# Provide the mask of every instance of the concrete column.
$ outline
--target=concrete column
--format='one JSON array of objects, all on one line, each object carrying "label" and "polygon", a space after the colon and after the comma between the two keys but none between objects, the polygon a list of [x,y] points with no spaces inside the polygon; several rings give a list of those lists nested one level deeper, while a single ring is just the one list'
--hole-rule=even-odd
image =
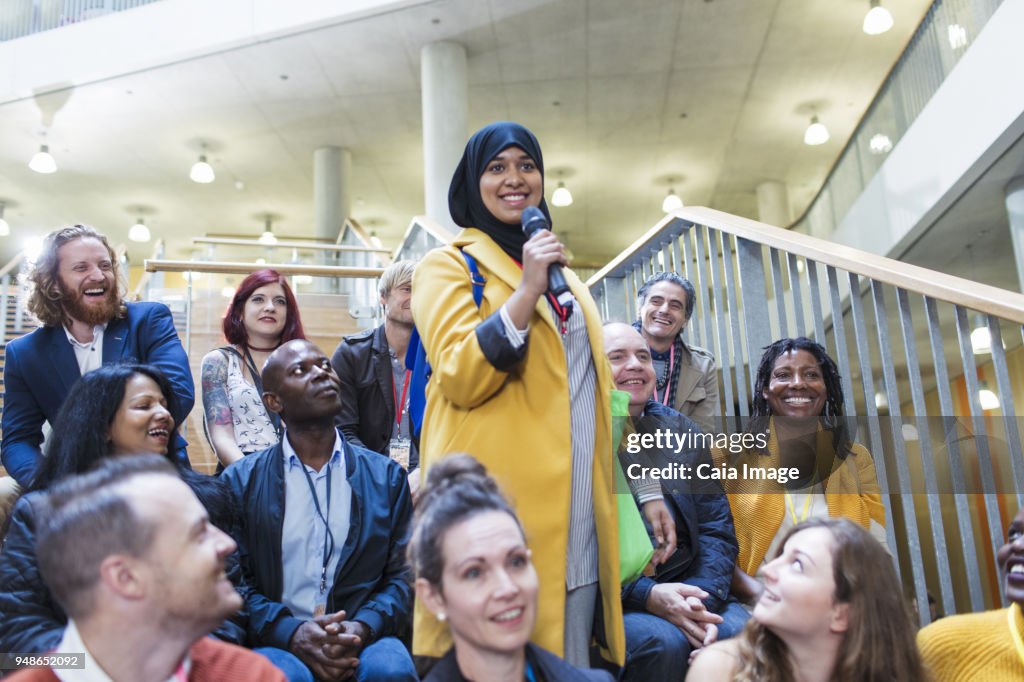
[{"label": "concrete column", "polygon": [[1012,240],[1020,290],[1024,293],[1024,176],[1019,176],[1010,181],[1005,190],[1005,203],[1008,215],[1010,231]]},{"label": "concrete column", "polygon": [[788,227],[791,221],[787,190],[783,182],[772,180],[760,183],[756,189],[759,217],[760,222],[783,228]]},{"label": "concrete column", "polygon": [[458,230],[451,218],[448,208],[447,195],[452,176],[464,149],[468,136],[467,128],[468,104],[467,58],[465,47],[454,42],[442,41],[425,45],[421,51],[422,106],[424,161],[424,190],[426,215],[454,231]]},{"label": "concrete column", "polygon": [[350,186],[351,176],[351,152],[347,149],[336,147],[322,147],[314,150],[314,228],[317,239],[336,240],[345,219],[350,216],[351,196]]}]

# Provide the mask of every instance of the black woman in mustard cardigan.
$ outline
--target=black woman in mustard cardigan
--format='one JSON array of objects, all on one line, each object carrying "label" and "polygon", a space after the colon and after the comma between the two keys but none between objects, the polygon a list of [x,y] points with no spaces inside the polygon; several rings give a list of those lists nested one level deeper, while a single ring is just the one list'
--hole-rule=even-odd
[{"label": "black woman in mustard cardigan", "polygon": [[[430,251],[415,269],[412,313],[434,373],[428,383],[420,453],[425,476],[438,459],[455,452],[467,452],[483,463],[510,498],[522,522],[540,579],[538,618],[532,641],[575,665],[585,665],[591,633],[598,634],[617,664],[624,659],[624,634],[620,595],[617,516],[613,492],[613,456],[610,393],[614,386],[602,346],[602,321],[587,288],[568,267],[563,272],[577,302],[569,315],[546,296],[548,264],[567,264],[563,246],[552,232],[543,229],[527,240],[519,225],[523,209],[532,205],[550,217],[543,195],[543,162],[537,138],[521,125],[506,122],[490,124],[472,136],[452,180],[448,203],[454,222],[464,227],[451,245]],[[451,644],[447,629],[418,603],[414,628],[414,653],[441,657]],[[480,308],[474,302],[468,267],[461,250],[474,258],[485,281]]]},{"label": "black woman in mustard cardigan", "polygon": [[978,613],[945,617],[920,630],[917,640],[922,656],[934,682],[1008,682],[1024,679],[1024,561],[1024,508],[1021,508],[1008,529],[1006,543],[998,550],[997,560],[1004,577],[1005,596],[1010,603],[1009,608]]},{"label": "black woman in mustard cardigan", "polygon": [[[775,556],[781,537],[798,522],[815,517],[844,517],[854,521],[885,543],[885,515],[872,457],[862,445],[851,442],[845,420],[840,376],[837,366],[821,345],[804,337],[782,339],[768,346],[761,359],[755,380],[752,415],[748,431],[753,434],[767,434],[766,447],[749,449],[736,456],[716,449],[712,453],[717,466],[727,462],[740,473],[737,479],[722,481],[732,509],[739,550],[732,588],[737,597],[750,603],[760,596],[762,584],[754,578],[767,557]],[[794,468],[799,472],[783,484],[774,480],[756,480],[748,473],[754,470],[776,471]]]}]

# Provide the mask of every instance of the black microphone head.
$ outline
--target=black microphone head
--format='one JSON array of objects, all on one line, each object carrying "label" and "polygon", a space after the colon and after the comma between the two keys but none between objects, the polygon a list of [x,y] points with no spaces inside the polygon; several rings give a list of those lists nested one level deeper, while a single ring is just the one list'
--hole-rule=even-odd
[{"label": "black microphone head", "polygon": [[529,238],[537,231],[543,229],[550,229],[550,226],[544,213],[538,208],[533,206],[529,206],[522,211],[521,218],[522,229],[525,235]]}]

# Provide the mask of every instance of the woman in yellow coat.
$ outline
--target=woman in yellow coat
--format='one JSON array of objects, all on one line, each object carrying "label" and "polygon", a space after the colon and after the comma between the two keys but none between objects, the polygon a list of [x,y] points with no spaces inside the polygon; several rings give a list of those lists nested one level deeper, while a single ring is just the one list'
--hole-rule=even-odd
[{"label": "woman in yellow coat", "polygon": [[[510,497],[522,521],[540,578],[539,612],[533,642],[584,667],[595,620],[603,625],[597,633],[617,663],[624,662],[624,638],[620,596],[617,517],[613,494],[610,392],[613,386],[603,352],[601,319],[585,285],[567,268],[563,272],[576,300],[570,313],[546,296],[549,264],[567,264],[563,246],[551,232],[543,229],[528,240],[519,226],[523,209],[533,205],[549,216],[543,196],[543,164],[539,144],[530,131],[515,123],[494,123],[472,136],[451,183],[448,203],[455,222],[465,227],[451,245],[429,252],[415,270],[413,316],[433,370],[429,383],[419,452],[425,473],[441,456],[466,451],[482,462]],[[417,604],[413,653],[441,657],[451,644],[447,629]],[[461,249],[475,260],[485,282],[480,307],[474,302],[470,271]]]}]

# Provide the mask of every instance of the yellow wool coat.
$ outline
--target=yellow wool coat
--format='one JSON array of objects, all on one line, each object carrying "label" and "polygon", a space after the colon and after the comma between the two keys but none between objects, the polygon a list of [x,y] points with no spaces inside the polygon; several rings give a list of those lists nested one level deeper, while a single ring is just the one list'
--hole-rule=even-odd
[{"label": "yellow wool coat", "polygon": [[[566,564],[571,486],[571,441],[567,367],[559,331],[546,299],[539,300],[531,320],[525,357],[508,372],[499,371],[484,356],[474,330],[499,309],[519,285],[523,273],[514,261],[481,231],[467,227],[451,245],[430,251],[414,270],[412,312],[433,370],[427,389],[427,402],[420,445],[420,463],[426,473],[434,462],[450,453],[467,452],[482,462],[512,502],[523,525],[540,581],[537,624],[531,641],[551,652],[563,653]],[[603,349],[601,317],[585,285],[567,268],[564,273],[577,301],[576,314],[584,314],[596,371],[596,427],[593,466],[593,499],[599,547],[599,574],[605,635],[614,662],[623,663],[625,642],[620,594],[617,513],[613,493],[610,393],[614,386]],[[451,645],[449,630],[417,601],[412,650],[419,655],[442,656]],[[475,258],[485,282],[480,309],[474,303],[468,267],[458,247]]]},{"label": "yellow wool coat", "polygon": [[[781,525],[785,514],[785,497],[783,488],[774,482],[741,479],[723,481],[732,512],[739,549],[736,565],[749,575],[755,575],[763,562],[766,553]],[[846,517],[869,530],[872,519],[885,526],[885,512],[871,455],[861,444],[852,443],[851,452],[829,477],[825,486],[825,500],[831,517]],[[727,461],[741,470],[744,462],[751,467],[776,468],[779,464],[779,446],[775,432],[771,430],[767,445],[768,455],[747,450],[736,457],[714,448],[712,454],[716,466]],[[817,452],[832,452],[832,433],[819,428],[816,439]]]}]

